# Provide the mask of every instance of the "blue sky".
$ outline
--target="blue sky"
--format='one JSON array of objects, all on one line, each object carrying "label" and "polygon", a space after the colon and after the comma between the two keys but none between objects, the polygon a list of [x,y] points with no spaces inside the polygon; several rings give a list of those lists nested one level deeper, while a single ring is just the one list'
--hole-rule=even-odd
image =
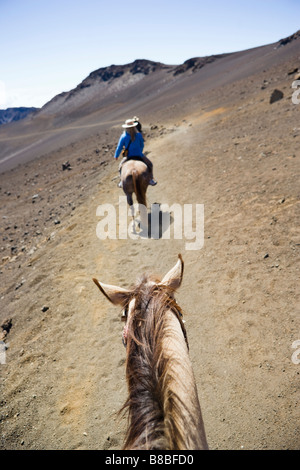
[{"label": "blue sky", "polygon": [[233,0],[150,0],[146,1],[92,0],[0,0],[0,24],[1,38],[0,71],[0,108],[19,106],[41,106],[57,94],[72,89],[94,70],[113,64],[126,64],[138,59],[147,59],[170,64],[179,64],[192,57],[242,50],[274,42],[299,30],[300,0],[253,0],[249,1]]}]

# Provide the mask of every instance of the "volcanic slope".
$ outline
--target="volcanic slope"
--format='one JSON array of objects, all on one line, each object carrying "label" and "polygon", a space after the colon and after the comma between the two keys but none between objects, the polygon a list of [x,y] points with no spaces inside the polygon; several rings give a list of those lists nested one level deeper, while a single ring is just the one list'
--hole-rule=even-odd
[{"label": "volcanic slope", "polygon": [[202,58],[189,59],[182,65],[172,66],[146,60],[137,60],[131,64],[119,66],[113,65],[94,71],[74,89],[56,96],[35,114],[21,121],[5,125],[0,128],[0,172],[12,168],[18,164],[59,149],[84,138],[120,125],[120,122],[135,114],[140,114],[146,122],[152,120],[172,115],[174,104],[184,107],[186,102],[198,102],[209,92],[248,77],[249,83],[244,85],[249,88],[251,76],[292,59],[299,57],[299,33],[273,44],[230,54],[223,54]]}]

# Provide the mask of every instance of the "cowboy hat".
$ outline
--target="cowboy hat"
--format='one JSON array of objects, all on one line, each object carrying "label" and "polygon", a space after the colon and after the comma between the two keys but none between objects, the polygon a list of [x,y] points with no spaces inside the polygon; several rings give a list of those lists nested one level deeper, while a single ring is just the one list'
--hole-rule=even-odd
[{"label": "cowboy hat", "polygon": [[124,122],[126,123],[122,125],[123,128],[127,128],[136,127],[138,123],[133,121],[132,119],[128,119]]}]

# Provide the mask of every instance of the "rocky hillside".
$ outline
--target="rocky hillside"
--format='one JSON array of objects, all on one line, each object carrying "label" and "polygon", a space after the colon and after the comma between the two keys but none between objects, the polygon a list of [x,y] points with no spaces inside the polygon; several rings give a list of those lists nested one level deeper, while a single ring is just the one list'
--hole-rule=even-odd
[{"label": "rocky hillside", "polygon": [[11,122],[16,121],[23,119],[34,112],[38,110],[40,108],[30,107],[31,108],[25,107],[12,107],[14,108],[9,108],[2,110],[0,110],[0,125],[6,124]]},{"label": "rocky hillside", "polygon": [[[102,106],[103,97],[114,100],[123,90],[134,89],[139,82],[143,81],[143,89],[145,86],[143,79],[154,74],[163,74],[163,83],[168,87],[178,76],[194,74],[204,67],[220,61],[237,57],[241,54],[246,55],[257,49],[248,50],[235,53],[219,54],[202,57],[195,57],[188,59],[183,64],[167,65],[162,63],[144,59],[138,59],[131,63],[122,65],[111,65],[106,67],[102,67],[92,72],[79,84],[73,89],[59,94],[55,96],[41,108],[28,107],[9,108],[5,110],[0,110],[0,125],[14,121],[18,121],[23,119],[34,112],[39,111],[36,115],[64,115],[68,114],[69,118],[76,117],[87,114],[91,111],[94,112],[101,103]],[[300,37],[300,29],[293,34],[280,40],[272,45],[274,50],[284,48],[289,45],[298,41]],[[162,89],[162,83],[158,88]]]},{"label": "rocky hillside", "polygon": [[[157,94],[157,90],[162,91],[171,87],[180,79],[194,75],[201,70],[209,68],[213,65],[215,69],[208,81],[214,80],[220,74],[224,72],[223,68],[228,63],[230,70],[240,71],[248,67],[250,72],[251,68],[250,64],[254,61],[259,65],[259,56],[262,61],[264,56],[269,59],[277,49],[285,48],[292,43],[298,42],[300,35],[299,31],[288,37],[284,38],[273,44],[234,53],[226,53],[200,57],[193,57],[180,64],[170,65],[143,59],[138,59],[131,63],[122,65],[112,65],[100,68],[90,73],[78,86],[71,90],[57,95],[42,108],[39,114],[44,115],[68,116],[70,120],[86,115],[113,103],[128,102],[140,95],[146,95]],[[158,86],[148,90],[148,83],[151,76]],[[215,68],[220,64],[220,71]],[[241,59],[245,64],[238,63]]]},{"label": "rocky hillside", "polygon": [[287,37],[282,39],[278,42],[278,47],[284,46],[300,38],[300,30],[298,30],[298,31],[290,36]]},{"label": "rocky hillside", "polygon": [[[248,80],[248,85],[256,80],[255,76],[284,63],[284,71],[290,79],[290,92],[292,81],[297,79],[299,64],[300,33],[297,32],[272,44],[232,53],[190,58],[182,64],[168,65],[144,59],[139,59],[124,65],[112,65],[100,68],[92,72],[79,84],[74,89],[63,92],[54,97],[28,119],[23,119],[9,126],[0,126],[0,172],[4,171],[18,164],[41,156],[93,135],[96,129],[101,133],[118,125],[129,116],[138,115],[145,121],[154,122],[158,120],[168,120],[174,106],[179,104],[183,116],[189,101],[194,102],[196,97],[201,95],[201,104],[207,93],[214,89],[221,89],[231,83],[239,84],[239,80]],[[256,85],[269,92],[268,101],[273,90],[278,90],[277,75],[273,71],[263,76],[266,81]],[[272,85],[273,89],[267,90]]]},{"label": "rocky hillside", "polygon": [[200,69],[206,65],[211,63],[220,58],[222,58],[231,55],[229,54],[217,54],[219,55],[215,55],[203,57],[197,57],[186,60],[184,63],[176,67],[173,72],[174,76],[185,72],[188,71],[194,72]]},{"label": "rocky hillside", "polygon": [[161,63],[142,59],[138,59],[131,63],[123,65],[112,65],[100,68],[92,72],[76,87],[70,91],[61,93],[44,105],[40,112],[41,115],[75,113],[77,118],[77,108],[80,107],[80,114],[83,111],[82,106],[93,106],[103,98],[114,97],[118,93],[137,84],[140,81],[147,76],[159,71],[168,70],[172,70],[173,66],[168,66]]}]

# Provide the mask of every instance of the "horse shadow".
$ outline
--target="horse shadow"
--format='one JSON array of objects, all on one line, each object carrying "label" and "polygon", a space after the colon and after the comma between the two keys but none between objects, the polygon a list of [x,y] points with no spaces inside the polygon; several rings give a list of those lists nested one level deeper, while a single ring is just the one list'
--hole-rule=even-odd
[{"label": "horse shadow", "polygon": [[147,224],[144,226],[140,225],[140,229],[139,236],[142,238],[157,239],[161,239],[164,233],[169,230],[170,227],[174,221],[174,218],[169,211],[162,211],[160,203],[155,203],[151,205],[150,211],[147,212]]}]

